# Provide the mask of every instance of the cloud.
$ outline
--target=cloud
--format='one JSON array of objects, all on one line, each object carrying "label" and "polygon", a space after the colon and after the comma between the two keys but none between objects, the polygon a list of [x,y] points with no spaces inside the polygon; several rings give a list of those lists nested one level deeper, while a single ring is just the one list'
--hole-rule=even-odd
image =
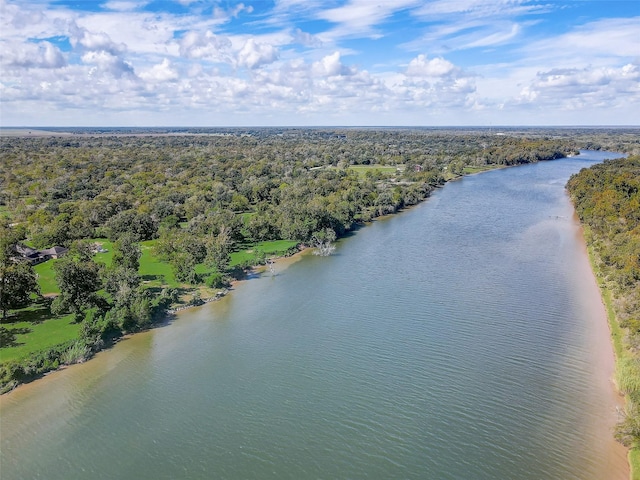
[{"label": "cloud", "polygon": [[[117,78],[124,76],[135,75],[133,68],[130,64],[121,59],[121,58],[106,51],[90,51],[82,56],[82,61],[86,64],[90,64],[95,65],[97,69],[110,74]],[[98,70],[94,69],[90,71],[92,75]]]},{"label": "cloud", "polygon": [[522,29],[521,25],[514,23],[504,23],[495,30],[493,31],[482,31],[474,33],[475,38],[467,36],[458,37],[465,49],[483,47],[491,47],[509,42],[514,39],[517,38]]},{"label": "cloud", "polygon": [[406,75],[412,77],[441,77],[452,74],[456,69],[452,63],[440,57],[429,60],[425,55],[421,54],[412,60],[409,64],[406,71]]},{"label": "cloud", "polygon": [[166,58],[160,63],[155,65],[149,69],[140,73],[140,78],[153,83],[162,82],[167,82],[177,80],[179,77],[177,70],[172,66],[170,61]]},{"label": "cloud", "polygon": [[0,2],[1,12],[0,21],[2,25],[2,31],[6,34],[11,35],[20,32],[27,35],[31,33],[31,26],[40,24],[45,18],[43,11],[39,8],[28,5],[18,5],[5,1]]},{"label": "cloud", "polygon": [[531,83],[523,88],[517,101],[526,104],[534,103],[539,107],[553,106],[559,108],[572,110],[587,107],[605,107],[614,108],[624,104],[640,102],[640,66],[636,64],[628,64],[618,68],[596,67],[557,69],[539,73]]},{"label": "cloud", "polygon": [[[524,33],[527,23],[519,23],[501,19],[496,19],[490,22],[466,19],[434,25],[425,33],[418,38],[402,44],[403,47],[409,50],[423,50],[427,45],[432,53],[445,53],[470,49],[502,46],[515,43]],[[478,60],[482,59],[481,55]]]},{"label": "cloud", "polygon": [[413,11],[414,15],[431,19],[462,15],[471,20],[481,18],[499,17],[501,18],[519,16],[527,14],[541,14],[549,12],[550,9],[557,8],[547,3],[537,4],[528,0],[432,0],[424,3],[421,7]]},{"label": "cloud", "polygon": [[623,58],[628,60],[640,57],[640,16],[629,18],[614,18],[595,21],[580,25],[571,30],[552,37],[528,43],[522,47],[522,53],[528,60],[548,64],[559,65],[569,63],[571,64],[618,61]]},{"label": "cloud", "polygon": [[225,61],[229,61],[229,52],[232,45],[230,41],[227,37],[215,35],[210,30],[203,33],[191,31],[185,34],[180,41],[179,49],[180,55],[186,58],[197,59],[205,59],[218,62]]},{"label": "cloud", "polygon": [[326,56],[319,61],[314,63],[312,67],[313,74],[316,76],[326,76],[349,75],[354,73],[352,69],[342,63],[340,52],[335,51],[333,54]]},{"label": "cloud", "polygon": [[46,41],[42,41],[37,43],[26,43],[14,45],[10,48],[5,45],[0,56],[2,60],[2,64],[13,67],[58,69],[65,66],[67,62],[63,54],[57,47]]},{"label": "cloud", "polygon": [[257,43],[253,38],[249,38],[245,43],[237,55],[237,64],[242,67],[253,69],[263,65],[272,63],[278,59],[278,50],[269,44]]},{"label": "cloud", "polygon": [[309,33],[303,31],[298,28],[292,33],[292,38],[294,42],[302,45],[307,47],[318,48],[322,46],[323,42],[317,37]]},{"label": "cloud", "polygon": [[561,7],[550,3],[540,4],[526,0],[434,0],[423,4],[410,12],[415,18],[428,23],[429,27],[417,38],[405,42],[403,46],[409,50],[423,50],[427,44],[431,51],[440,53],[470,49],[510,45],[521,39],[526,32],[526,27],[538,24],[539,16]]},{"label": "cloud", "polygon": [[70,42],[73,47],[79,46],[90,51],[102,51],[107,52],[113,55],[116,55],[126,50],[126,44],[113,42],[108,34],[104,32],[91,32],[85,28],[79,27],[74,23],[72,23],[69,29],[71,34],[70,37]]},{"label": "cloud", "polygon": [[220,20],[227,21],[232,18],[236,18],[241,14],[239,13],[245,12],[249,14],[253,12],[254,8],[250,5],[246,6],[243,2],[234,7],[227,9],[222,8],[217,6],[213,8],[213,17]]},{"label": "cloud", "polygon": [[367,0],[351,0],[342,6],[318,11],[315,16],[338,25],[334,29],[319,36],[323,38],[334,39],[365,34],[375,38],[381,35],[375,28],[394,14],[398,12],[420,4],[420,0],[390,0],[382,2]]}]

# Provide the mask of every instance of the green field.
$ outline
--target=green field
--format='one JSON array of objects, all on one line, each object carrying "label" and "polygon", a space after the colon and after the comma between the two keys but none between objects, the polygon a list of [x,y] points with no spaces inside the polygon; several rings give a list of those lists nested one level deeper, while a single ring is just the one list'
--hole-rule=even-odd
[{"label": "green field", "polygon": [[140,260],[140,264],[139,273],[142,277],[144,284],[153,287],[165,287],[175,288],[179,287],[180,283],[176,281],[171,266],[167,263],[163,262],[153,255],[153,248],[156,244],[156,240],[140,241],[140,246],[142,253]]},{"label": "green field", "polygon": [[394,174],[398,171],[396,166],[381,165],[377,164],[370,165],[352,165],[347,168],[354,171],[360,175],[366,175],[367,172],[371,172],[387,174]]},{"label": "green field", "polygon": [[0,205],[0,219],[3,219],[8,221],[11,218],[9,208],[4,205]]},{"label": "green field", "polygon": [[263,252],[267,257],[272,256],[280,256],[284,255],[292,248],[296,246],[298,242],[287,240],[277,240],[275,241],[266,241],[257,243],[239,251],[231,253],[231,258],[230,267],[232,268],[247,262],[249,262],[256,257],[259,252]]},{"label": "green field", "polygon": [[[167,263],[161,261],[152,254],[156,239],[140,242],[142,253],[139,272],[145,285],[152,287],[161,287],[178,288],[182,285],[176,281],[171,266]],[[294,248],[297,242],[288,240],[264,241],[253,245],[248,245],[244,248],[231,254],[230,268],[233,268],[255,259],[258,252],[263,252],[267,256],[280,256],[286,254],[289,249]],[[38,276],[38,281],[43,295],[59,294],[53,267],[58,260],[51,260],[35,266],[34,270]],[[105,239],[91,239],[92,242],[100,243],[107,252],[97,253],[94,257],[96,261],[110,266],[113,255],[112,243]],[[205,276],[213,271],[204,264],[200,264],[195,267],[198,274]]]},{"label": "green field", "polygon": [[3,345],[0,349],[0,363],[15,360],[19,360],[28,356],[32,353],[40,351],[65,342],[77,338],[81,325],[73,322],[75,318],[72,314],[60,317],[52,318],[48,306],[44,305],[35,305],[16,312],[15,316],[9,318],[10,322],[2,325],[9,330],[15,330],[24,332],[16,334],[14,342],[9,345]]},{"label": "green field", "polygon": [[51,260],[34,266],[34,270],[37,276],[42,295],[56,294],[60,292],[55,280],[55,274],[53,268],[53,266],[57,260]]}]

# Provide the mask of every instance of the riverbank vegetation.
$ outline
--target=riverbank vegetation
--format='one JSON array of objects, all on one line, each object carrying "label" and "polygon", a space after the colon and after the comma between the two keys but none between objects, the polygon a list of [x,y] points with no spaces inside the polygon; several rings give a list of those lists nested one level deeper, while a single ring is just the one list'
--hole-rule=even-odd
[{"label": "riverbank vegetation", "polygon": [[[300,245],[314,246],[331,253],[331,242],[353,230],[358,225],[423,201],[433,189],[466,173],[563,157],[589,143],[588,131],[574,137],[549,130],[511,130],[373,129],[269,129],[140,129],[124,130],[76,129],[68,136],[2,136],[0,156],[0,239],[0,298],[2,309],[0,361],[0,383],[5,389],[69,361],[80,361],[122,334],[148,328],[165,315],[166,310],[214,298],[248,267],[266,263],[271,257],[290,254]],[[40,250],[58,246],[70,249],[66,255],[33,266],[15,248],[18,244]],[[601,145],[606,138],[630,151],[638,146],[622,132],[596,132]],[[56,335],[37,334],[43,325],[59,325]],[[28,309],[38,312],[34,321]]]},{"label": "riverbank vegetation", "polygon": [[617,360],[616,379],[619,390],[626,396],[627,404],[623,417],[616,430],[616,437],[625,445],[632,448],[632,467],[636,475],[640,475],[640,257],[640,156],[633,156],[626,159],[611,160],[584,170],[570,178],[567,186],[581,221],[585,226],[585,236],[591,252],[592,261],[608,308]]}]

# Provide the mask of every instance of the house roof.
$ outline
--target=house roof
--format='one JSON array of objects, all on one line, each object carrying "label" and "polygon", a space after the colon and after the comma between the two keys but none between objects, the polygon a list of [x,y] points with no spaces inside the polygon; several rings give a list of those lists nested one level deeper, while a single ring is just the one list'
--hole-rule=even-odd
[{"label": "house roof", "polygon": [[64,247],[59,246],[55,246],[48,249],[41,250],[40,253],[43,255],[59,255],[68,252],[68,249]]},{"label": "house roof", "polygon": [[25,245],[19,244],[14,245],[14,250],[18,253],[26,257],[31,256],[35,254],[37,257],[38,251],[38,250],[32,248]]}]

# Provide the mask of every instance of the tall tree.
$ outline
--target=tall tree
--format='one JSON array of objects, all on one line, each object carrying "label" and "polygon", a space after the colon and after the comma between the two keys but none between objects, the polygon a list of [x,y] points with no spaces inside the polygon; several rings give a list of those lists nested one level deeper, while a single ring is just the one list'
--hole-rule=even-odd
[{"label": "tall tree", "polygon": [[130,233],[125,233],[113,244],[113,251],[112,265],[120,267],[137,272],[139,268],[139,263],[142,253],[139,245],[135,241],[134,236]]},{"label": "tall tree", "polygon": [[31,266],[25,262],[18,262],[0,267],[0,309],[2,312],[2,319],[6,318],[8,310],[26,307],[31,303],[31,294],[40,295],[40,291],[36,276]]},{"label": "tall tree", "polygon": [[92,260],[83,260],[69,255],[60,260],[53,266],[57,283],[61,293],[56,298],[52,305],[52,310],[56,313],[60,313],[64,311],[71,311],[75,316],[76,322],[80,322],[83,318],[86,309],[96,304],[96,292],[101,288],[102,284],[100,276],[100,267]]},{"label": "tall tree", "polygon": [[229,265],[230,259],[230,255],[233,243],[229,229],[223,226],[217,236],[210,236],[206,243],[207,255],[205,260],[209,266],[214,267],[219,272],[225,272]]},{"label": "tall tree", "polygon": [[8,310],[27,306],[31,300],[31,294],[40,294],[40,292],[35,273],[32,268],[28,263],[14,260],[15,251],[14,248],[19,241],[23,239],[24,234],[23,230],[10,227],[6,225],[0,225],[0,310],[2,313],[2,319],[6,318]]}]

